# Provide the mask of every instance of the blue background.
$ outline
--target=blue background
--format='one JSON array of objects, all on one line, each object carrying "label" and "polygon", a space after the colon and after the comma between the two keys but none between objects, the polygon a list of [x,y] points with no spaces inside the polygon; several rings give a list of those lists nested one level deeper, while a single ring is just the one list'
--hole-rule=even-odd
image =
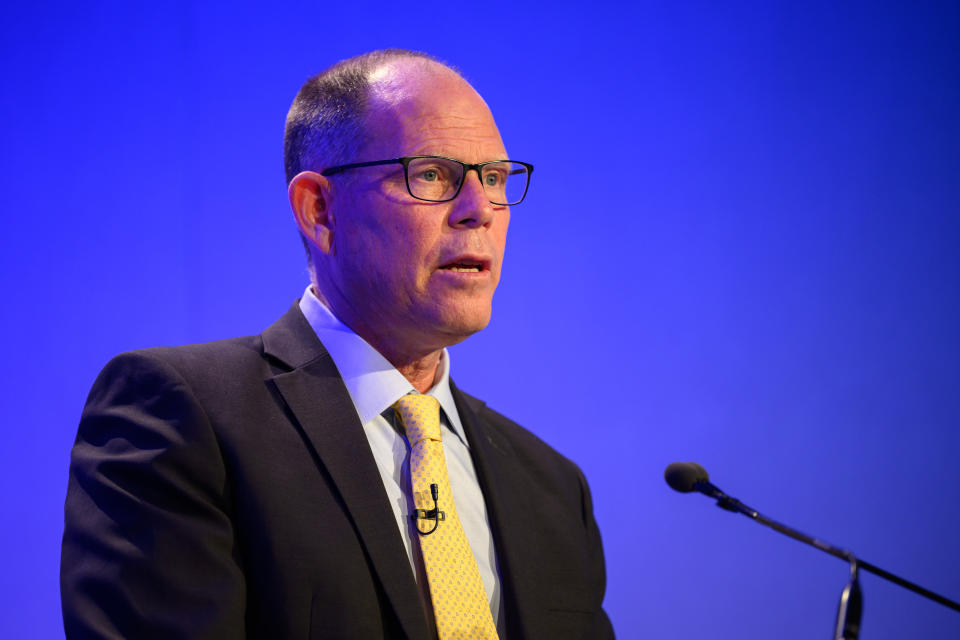
[{"label": "blue background", "polygon": [[[0,637],[60,638],[57,572],[69,451],[86,392],[103,363],[120,350],[257,333],[285,311],[307,283],[303,255],[286,199],[281,160],[282,126],[291,99],[304,78],[344,57],[386,45],[423,49],[458,65],[490,103],[512,156],[536,163],[531,195],[513,214],[504,276],[490,328],[453,350],[454,379],[579,462],[591,482],[609,564],[606,608],[622,638],[827,638],[848,568],[837,560],[665,486],[661,471],[674,460],[698,460],[721,487],[772,516],[846,547],[872,562],[958,600],[960,595],[960,172],[960,5],[954,2],[407,3],[7,3],[0,21],[0,190],[4,349]],[[866,574],[863,639],[960,638],[960,615]]]}]

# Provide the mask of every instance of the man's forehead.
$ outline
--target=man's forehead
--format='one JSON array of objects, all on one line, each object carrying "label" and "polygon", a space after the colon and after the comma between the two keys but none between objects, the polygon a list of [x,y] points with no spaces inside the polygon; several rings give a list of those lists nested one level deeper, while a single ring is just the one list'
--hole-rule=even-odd
[{"label": "man's forehead", "polygon": [[487,105],[473,87],[454,71],[434,61],[422,59],[402,59],[385,65],[371,74],[368,110],[366,119],[371,132],[376,131],[378,136],[409,135],[424,134],[428,139],[436,135],[442,138],[481,142],[502,146],[494,120]]},{"label": "man's forehead", "polygon": [[483,103],[482,99],[469,83],[451,69],[432,60],[420,58],[401,58],[386,63],[371,73],[369,79],[370,85],[369,96],[371,105],[388,108],[411,102],[421,102],[427,99],[448,95],[452,92],[462,95],[468,95]]}]

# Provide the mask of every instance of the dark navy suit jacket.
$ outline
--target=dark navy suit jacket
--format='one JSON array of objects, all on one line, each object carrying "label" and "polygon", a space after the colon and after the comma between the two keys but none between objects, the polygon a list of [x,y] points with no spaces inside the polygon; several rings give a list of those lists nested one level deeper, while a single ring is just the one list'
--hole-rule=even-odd
[{"label": "dark navy suit jacket", "polygon": [[[427,640],[431,633],[396,522],[359,419],[335,365],[296,305],[259,336],[179,347],[151,349],[120,355],[107,365],[94,384],[83,413],[71,460],[61,565],[61,592],[65,627],[68,638],[405,638]],[[503,588],[507,639],[611,638],[613,631],[601,607],[605,584],[603,553],[586,482],[578,468],[527,431],[454,387],[453,391],[490,516]]]}]

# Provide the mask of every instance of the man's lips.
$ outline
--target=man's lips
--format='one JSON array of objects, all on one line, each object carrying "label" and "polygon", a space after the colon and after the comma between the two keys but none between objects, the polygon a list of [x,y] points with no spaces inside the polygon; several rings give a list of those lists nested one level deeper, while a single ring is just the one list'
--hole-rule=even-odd
[{"label": "man's lips", "polygon": [[491,265],[491,260],[483,256],[465,254],[449,258],[441,263],[438,269],[455,273],[476,273],[489,272]]}]

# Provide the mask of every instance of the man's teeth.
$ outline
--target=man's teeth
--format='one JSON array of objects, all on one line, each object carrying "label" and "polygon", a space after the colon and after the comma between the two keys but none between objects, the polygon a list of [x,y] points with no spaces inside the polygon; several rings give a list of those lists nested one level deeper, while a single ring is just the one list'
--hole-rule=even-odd
[{"label": "man's teeth", "polygon": [[445,267],[449,270],[456,272],[470,272],[475,273],[480,271],[479,267],[475,266],[468,267],[462,266],[451,266],[449,267]]}]

